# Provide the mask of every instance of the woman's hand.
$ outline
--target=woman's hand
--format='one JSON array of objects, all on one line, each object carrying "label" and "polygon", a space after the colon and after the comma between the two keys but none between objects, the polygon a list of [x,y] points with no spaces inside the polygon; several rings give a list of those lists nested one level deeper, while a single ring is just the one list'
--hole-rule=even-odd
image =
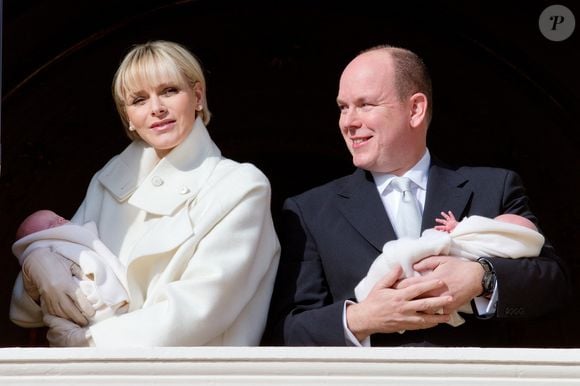
[{"label": "woman's hand", "polygon": [[25,260],[22,267],[24,286],[27,293],[37,302],[41,304],[44,312],[56,316],[72,321],[82,326],[87,325],[88,319],[95,315],[95,310],[81,290],[73,275],[74,266],[78,267],[75,263],[61,256],[49,252],[45,253],[32,253]]},{"label": "woman's hand", "polygon": [[47,339],[49,342],[51,347],[86,347],[93,346],[89,329],[78,325],[68,320],[57,317],[46,313],[43,318],[44,323],[49,327],[47,335]]}]

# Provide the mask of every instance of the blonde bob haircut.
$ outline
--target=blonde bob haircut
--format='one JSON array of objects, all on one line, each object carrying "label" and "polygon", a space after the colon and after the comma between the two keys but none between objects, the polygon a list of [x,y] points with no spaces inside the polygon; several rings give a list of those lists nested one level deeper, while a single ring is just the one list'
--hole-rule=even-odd
[{"label": "blonde bob haircut", "polygon": [[126,134],[133,140],[139,139],[139,135],[129,129],[129,122],[126,111],[131,94],[145,85],[156,85],[168,79],[175,82],[180,86],[193,88],[196,83],[200,84],[202,92],[201,101],[203,108],[198,114],[206,125],[210,122],[211,113],[208,108],[206,93],[206,82],[201,65],[197,58],[183,46],[173,42],[158,40],[136,45],[126,54],[115,74],[112,86],[113,96],[117,110],[124,125]]}]

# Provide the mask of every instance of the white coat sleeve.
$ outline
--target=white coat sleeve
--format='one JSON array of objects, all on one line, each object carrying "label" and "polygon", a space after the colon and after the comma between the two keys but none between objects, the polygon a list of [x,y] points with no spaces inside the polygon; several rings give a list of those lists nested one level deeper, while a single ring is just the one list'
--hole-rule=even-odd
[{"label": "white coat sleeve", "polygon": [[40,327],[44,325],[42,320],[43,314],[40,307],[26,292],[23,284],[22,273],[19,273],[14,285],[11,300],[9,315],[12,322],[21,327],[30,328]]}]

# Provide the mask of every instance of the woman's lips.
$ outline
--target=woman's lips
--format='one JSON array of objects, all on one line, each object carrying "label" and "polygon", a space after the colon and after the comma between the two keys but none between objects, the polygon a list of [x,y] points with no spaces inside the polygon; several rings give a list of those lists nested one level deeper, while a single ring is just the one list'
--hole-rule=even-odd
[{"label": "woman's lips", "polygon": [[174,125],[176,121],[174,120],[164,120],[155,123],[150,126],[151,129],[157,131],[161,131],[169,129]]}]

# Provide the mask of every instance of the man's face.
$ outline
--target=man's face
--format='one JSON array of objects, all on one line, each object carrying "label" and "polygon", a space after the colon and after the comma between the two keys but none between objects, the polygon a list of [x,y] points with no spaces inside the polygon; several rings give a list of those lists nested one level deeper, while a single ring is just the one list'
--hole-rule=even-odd
[{"label": "man's face", "polygon": [[402,174],[415,163],[416,134],[409,125],[411,114],[411,102],[401,101],[395,88],[393,63],[389,53],[382,51],[372,51],[359,56],[349,63],[341,76],[337,101],[340,111],[339,127],[348,148],[352,155],[354,166],[370,171]]}]

